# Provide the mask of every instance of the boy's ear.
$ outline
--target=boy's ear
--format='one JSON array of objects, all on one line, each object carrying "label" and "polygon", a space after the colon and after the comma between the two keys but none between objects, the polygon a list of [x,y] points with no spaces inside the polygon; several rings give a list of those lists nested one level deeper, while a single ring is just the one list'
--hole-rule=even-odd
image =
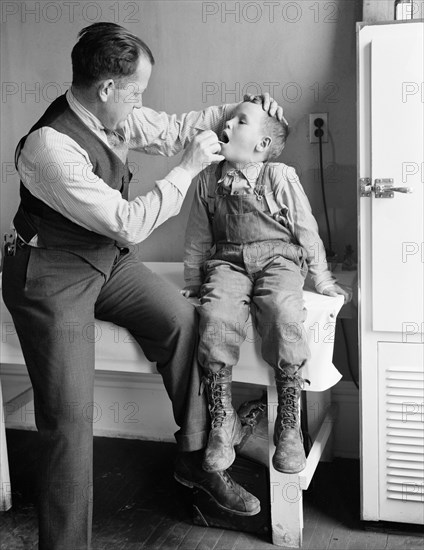
[{"label": "boy's ear", "polygon": [[256,150],[259,152],[263,152],[271,146],[272,141],[271,137],[267,136],[265,137],[263,137],[260,142],[256,145]]}]

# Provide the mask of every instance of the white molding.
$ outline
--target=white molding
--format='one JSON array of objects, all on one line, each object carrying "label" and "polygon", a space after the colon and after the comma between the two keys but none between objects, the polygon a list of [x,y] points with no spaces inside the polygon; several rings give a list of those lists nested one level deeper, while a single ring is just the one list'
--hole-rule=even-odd
[{"label": "white molding", "polygon": [[[106,371],[95,371],[95,383],[96,401],[102,409],[112,415],[109,411],[111,403],[134,402],[134,393],[139,393],[140,409],[149,409],[147,419],[134,424],[116,423],[104,419],[100,422],[94,424],[94,434],[100,436],[158,441],[175,442],[174,435],[176,427],[173,421],[171,406],[160,375],[154,374],[119,373]],[[359,393],[352,381],[341,381],[331,389],[332,402],[338,406],[333,435],[333,456],[348,458],[359,458],[359,440],[356,436],[359,429]],[[29,383],[29,377],[25,366],[16,364],[2,364],[0,369],[5,397],[8,393],[8,387],[24,386]],[[12,414],[6,414],[6,428],[34,430],[33,403],[31,402],[22,410]],[[265,387],[234,382],[233,389],[233,399],[236,409],[243,402],[260,397]],[[158,402],[158,410],[154,409],[150,413],[150,407],[154,408]],[[143,406],[144,401],[149,404]]]}]

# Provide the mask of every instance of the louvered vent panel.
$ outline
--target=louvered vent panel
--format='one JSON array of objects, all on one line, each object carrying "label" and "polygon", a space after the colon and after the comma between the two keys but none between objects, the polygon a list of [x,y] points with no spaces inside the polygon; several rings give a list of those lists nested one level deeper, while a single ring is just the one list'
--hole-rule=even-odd
[{"label": "louvered vent panel", "polygon": [[386,455],[386,466],[387,498],[408,501],[424,502],[424,373],[420,371],[401,371],[397,369],[389,368],[386,372],[386,401],[385,405]]}]

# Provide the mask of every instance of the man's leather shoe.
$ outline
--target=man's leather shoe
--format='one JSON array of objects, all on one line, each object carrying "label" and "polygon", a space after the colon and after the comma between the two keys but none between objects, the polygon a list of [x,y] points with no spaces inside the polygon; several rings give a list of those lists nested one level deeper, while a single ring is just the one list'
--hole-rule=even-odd
[{"label": "man's leather shoe", "polygon": [[198,452],[189,453],[179,453],[176,460],[174,478],[180,483],[190,488],[196,487],[206,492],[216,503],[220,507],[233,514],[244,516],[252,516],[260,513],[260,503],[258,499],[233,480],[226,471],[212,472],[208,472],[204,471],[201,465],[201,454]]}]

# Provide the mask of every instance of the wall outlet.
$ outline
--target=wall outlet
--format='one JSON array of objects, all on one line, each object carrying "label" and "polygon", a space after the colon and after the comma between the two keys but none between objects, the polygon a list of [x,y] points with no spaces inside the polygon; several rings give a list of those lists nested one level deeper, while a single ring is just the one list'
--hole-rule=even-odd
[{"label": "wall outlet", "polygon": [[319,138],[315,135],[315,131],[319,128],[315,124],[315,120],[321,118],[324,123],[321,128],[324,133],[322,137],[322,142],[328,142],[328,113],[313,113],[309,115],[309,139],[310,143],[319,143]]}]

